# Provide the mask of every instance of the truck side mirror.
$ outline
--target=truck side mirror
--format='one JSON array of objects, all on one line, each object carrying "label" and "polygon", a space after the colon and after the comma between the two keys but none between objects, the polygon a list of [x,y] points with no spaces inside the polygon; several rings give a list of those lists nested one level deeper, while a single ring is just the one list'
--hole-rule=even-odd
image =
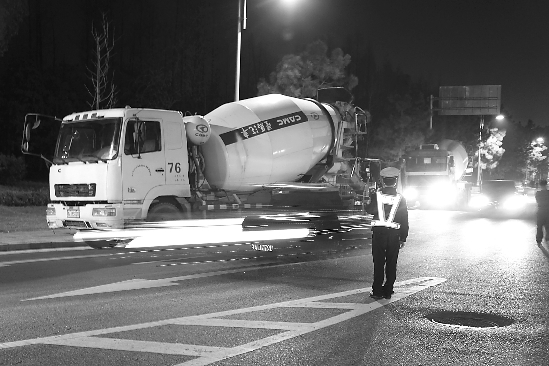
[{"label": "truck side mirror", "polygon": [[140,120],[136,117],[131,117],[128,121],[126,128],[125,145],[124,149],[126,154],[137,155],[135,158],[141,159],[141,150],[144,137],[142,134],[145,127],[145,122]]},{"label": "truck side mirror", "polygon": [[23,128],[23,134],[21,144],[21,149],[22,153],[40,157],[50,163],[55,149],[56,139],[62,120],[55,117],[32,113],[28,113],[25,117]]},{"label": "truck side mirror", "polygon": [[144,138],[143,136],[144,122],[138,119],[135,124],[135,129],[136,133],[135,138],[135,145],[136,143],[138,157],[140,158],[141,148],[143,144]]},{"label": "truck side mirror", "polygon": [[25,123],[23,131],[23,137],[21,147],[21,151],[24,153],[28,153],[29,151],[30,132],[31,126],[30,128],[30,124]]},{"label": "truck side mirror", "polygon": [[[29,151],[29,144],[31,137],[31,130],[39,127],[41,122],[38,115],[26,114],[25,119],[23,133],[22,146],[21,146],[23,154],[24,153],[28,153]],[[32,117],[34,117],[34,120],[32,120]]]}]

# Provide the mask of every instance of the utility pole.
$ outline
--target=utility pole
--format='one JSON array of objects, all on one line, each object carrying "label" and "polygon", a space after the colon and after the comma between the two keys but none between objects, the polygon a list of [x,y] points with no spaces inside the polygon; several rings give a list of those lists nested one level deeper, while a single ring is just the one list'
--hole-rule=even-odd
[{"label": "utility pole", "polygon": [[430,127],[431,131],[433,128],[433,102],[434,98],[433,95],[430,95]]},{"label": "utility pole", "polygon": [[235,91],[235,101],[239,101],[240,74],[241,58],[242,34],[242,30],[246,29],[246,0],[239,0],[238,8],[238,17],[237,40],[236,70]]},{"label": "utility pole", "polygon": [[484,115],[481,115],[480,118],[479,142],[478,153],[478,159],[477,180],[477,185],[480,190],[482,180],[482,176],[481,157],[481,151],[482,135],[482,131],[484,127]]}]

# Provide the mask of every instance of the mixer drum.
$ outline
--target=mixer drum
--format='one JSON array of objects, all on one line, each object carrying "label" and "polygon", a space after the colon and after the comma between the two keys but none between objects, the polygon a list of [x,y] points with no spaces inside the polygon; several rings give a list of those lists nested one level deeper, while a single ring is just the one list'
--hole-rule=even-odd
[{"label": "mixer drum", "polygon": [[333,142],[333,135],[336,127],[332,124],[339,119],[331,106],[327,105],[320,106],[314,101],[295,98],[277,94],[271,94],[224,104],[203,117],[210,123],[212,130],[211,138],[200,148],[205,160],[205,177],[212,188],[244,192],[253,191],[268,183],[292,182],[298,180],[328,154]]}]

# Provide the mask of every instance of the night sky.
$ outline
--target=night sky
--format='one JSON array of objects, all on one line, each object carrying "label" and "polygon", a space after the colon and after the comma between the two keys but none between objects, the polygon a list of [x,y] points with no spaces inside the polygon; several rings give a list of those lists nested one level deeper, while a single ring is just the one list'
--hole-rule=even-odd
[{"label": "night sky", "polygon": [[[356,61],[359,53],[372,48],[379,66],[386,60],[416,81],[421,79],[430,83],[435,91],[439,85],[502,85],[502,104],[513,120],[525,122],[531,119],[538,125],[549,125],[549,2],[541,0],[292,0],[247,0],[248,19],[242,45],[242,98],[255,96],[258,77],[267,77],[285,53],[300,53],[308,43],[320,38],[327,41],[331,48],[340,47]],[[150,1],[146,0],[31,0],[29,4],[38,4],[41,14],[42,50],[45,62],[71,62],[81,57],[89,47],[89,12],[96,12],[95,19],[104,7],[115,26],[117,41],[117,58],[135,57],[137,48],[142,48],[144,53],[150,45],[142,35],[154,30],[168,34],[160,41],[167,46],[192,35],[181,33],[185,23],[209,30],[208,53],[222,65],[217,72],[219,94],[229,103],[233,94],[236,47],[238,0],[181,0],[179,13],[175,13],[175,0]],[[36,50],[26,50],[37,22],[31,22],[30,36],[23,29],[10,45],[10,58],[22,58],[37,54]],[[140,60],[130,59],[132,65],[138,68]],[[175,32],[167,25],[178,21]],[[170,67],[168,57],[164,55],[166,66]],[[142,34],[138,42],[133,34]],[[174,19],[176,14],[181,14],[181,19]],[[206,63],[210,60],[196,60]]]},{"label": "night sky", "polygon": [[[525,122],[531,119],[538,125],[549,125],[549,2],[540,0],[515,1],[507,0],[294,0],[293,8],[275,9],[281,5],[278,0],[263,1],[263,6],[259,6],[260,0],[248,0],[248,28],[273,45],[273,57],[279,59],[281,54],[292,50],[292,42],[311,40],[320,35],[331,37],[336,43],[340,43],[346,53],[352,54],[353,49],[371,44],[379,63],[387,60],[415,79],[422,78],[436,85],[502,85],[502,107],[511,115],[513,120]],[[345,48],[350,42],[353,47]]]}]

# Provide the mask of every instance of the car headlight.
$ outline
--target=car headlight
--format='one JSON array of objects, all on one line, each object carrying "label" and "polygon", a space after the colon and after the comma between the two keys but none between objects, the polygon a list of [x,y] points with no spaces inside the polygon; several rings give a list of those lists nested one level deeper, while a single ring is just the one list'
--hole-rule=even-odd
[{"label": "car headlight", "polygon": [[513,195],[507,197],[502,200],[501,206],[503,209],[510,210],[519,210],[523,208],[526,203],[526,200],[524,196],[520,195]]},{"label": "car headlight", "polygon": [[469,204],[470,207],[478,209],[483,208],[489,205],[490,201],[488,197],[486,195],[482,194],[477,194],[479,195],[472,195],[470,199]]}]

